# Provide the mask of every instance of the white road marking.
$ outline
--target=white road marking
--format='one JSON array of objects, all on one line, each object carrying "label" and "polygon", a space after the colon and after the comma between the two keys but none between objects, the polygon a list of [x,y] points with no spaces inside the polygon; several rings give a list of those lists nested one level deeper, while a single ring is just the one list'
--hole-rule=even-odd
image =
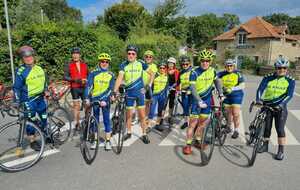
[{"label": "white road marking", "polygon": [[[2,165],[5,165],[7,167],[12,167],[18,165],[34,160],[36,158],[37,154],[33,154],[35,155],[26,156],[28,157],[21,158],[11,161],[7,162]],[[61,152],[57,149],[50,149],[52,150],[45,151],[42,156],[43,157],[49,156],[50,155],[55,154]]]},{"label": "white road marking", "polygon": [[245,134],[245,127],[243,118],[243,114],[241,110],[240,115],[240,127],[239,131],[240,129],[239,133],[239,135],[240,133],[239,138],[242,142],[244,145],[246,143]]}]

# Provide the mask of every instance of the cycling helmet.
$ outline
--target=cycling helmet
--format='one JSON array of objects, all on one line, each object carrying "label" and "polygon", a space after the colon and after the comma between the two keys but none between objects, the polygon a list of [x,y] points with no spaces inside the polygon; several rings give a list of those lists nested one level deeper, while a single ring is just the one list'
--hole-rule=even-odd
[{"label": "cycling helmet", "polygon": [[185,64],[183,63],[189,62],[190,64],[190,60],[191,61],[189,57],[185,55],[184,55],[179,58],[180,64]]},{"label": "cycling helmet", "polygon": [[35,53],[34,49],[30,46],[24,45],[26,46],[21,46],[18,51],[18,53],[21,58],[29,56],[33,56]]},{"label": "cycling helmet", "polygon": [[77,53],[81,54],[79,53],[81,53],[81,49],[79,47],[76,47],[72,48],[71,52],[72,54]]},{"label": "cycling helmet", "polygon": [[134,45],[128,45],[126,49],[127,53],[129,51],[136,51],[134,52],[138,53],[138,47]]},{"label": "cycling helmet", "polygon": [[283,57],[281,56],[275,61],[274,66],[277,67],[289,67],[289,61]]},{"label": "cycling helmet", "polygon": [[207,60],[212,61],[214,57],[213,53],[210,51],[205,49],[203,50],[199,53],[199,57],[200,61],[203,60]]},{"label": "cycling helmet", "polygon": [[235,66],[236,65],[236,61],[233,59],[227,59],[225,62],[225,66],[230,65],[234,65]]},{"label": "cycling helmet", "polygon": [[105,53],[101,53],[98,57],[98,59],[99,61],[104,60],[112,61],[111,60],[111,56],[109,54]]},{"label": "cycling helmet", "polygon": [[145,51],[144,56],[145,56],[149,55],[153,57],[154,56],[154,52],[150,50],[146,50],[148,51]]},{"label": "cycling helmet", "polygon": [[175,66],[176,62],[176,59],[174,57],[170,57],[167,61],[169,63],[173,63]]}]

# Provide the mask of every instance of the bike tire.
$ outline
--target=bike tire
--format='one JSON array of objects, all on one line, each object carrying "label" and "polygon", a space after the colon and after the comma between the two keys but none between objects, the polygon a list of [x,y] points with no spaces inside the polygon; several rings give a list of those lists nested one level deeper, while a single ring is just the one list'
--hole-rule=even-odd
[{"label": "bike tire", "polygon": [[211,160],[214,149],[215,143],[215,130],[216,124],[214,119],[213,118],[210,122],[204,129],[201,142],[200,154],[202,162],[203,165],[207,165],[210,161]]},{"label": "bike tire", "polygon": [[[17,172],[25,170],[35,165],[39,161],[43,154],[45,147],[45,141],[44,136],[42,132],[38,126],[32,122],[27,121],[22,124],[18,121],[15,122],[12,122],[4,126],[0,130],[0,138],[1,143],[0,147],[2,147],[0,151],[0,167],[3,171],[8,172]],[[27,125],[32,126],[35,131],[35,136],[36,140],[40,141],[41,148],[40,151],[36,152],[30,149],[27,149],[29,142],[24,138],[25,134],[25,129]],[[4,146],[12,142],[13,147],[9,148],[4,148]],[[14,138],[8,138],[13,134],[17,136]],[[14,129],[19,131],[15,133],[12,132]],[[21,136],[22,142],[18,142],[20,138]],[[25,125],[24,126],[22,131],[21,125]],[[7,142],[6,144],[2,143],[5,141]],[[6,137],[7,141],[5,139]]]},{"label": "bike tire", "polygon": [[262,146],[263,142],[263,136],[265,128],[265,122],[263,121],[256,129],[256,133],[258,133],[258,136],[257,136],[253,146],[252,154],[250,159],[249,162],[249,166],[253,166],[255,162],[257,155],[257,151],[260,146]]},{"label": "bike tire", "polygon": [[126,123],[125,106],[122,102],[118,107],[117,113],[119,121],[118,122],[117,126],[114,127],[116,127],[117,143],[116,149],[116,153],[119,154],[122,152],[124,141],[124,137],[126,129]]},{"label": "bike tire", "polygon": [[224,127],[222,126],[220,121],[219,120],[215,123],[217,123],[216,130],[216,136],[218,140],[220,146],[223,146],[225,143],[227,137],[227,133]]},{"label": "bike tire", "polygon": [[[99,143],[100,139],[99,132],[99,127],[98,123],[96,119],[93,115],[90,115],[88,119],[88,120],[87,124],[85,124],[83,129],[82,130],[80,146],[80,148],[83,158],[88,165],[90,165],[93,163],[97,156],[99,148]],[[92,125],[96,125],[96,135],[93,135],[90,129]],[[91,149],[92,143],[95,142],[96,144],[96,145],[95,149]]]},{"label": "bike tire", "polygon": [[51,137],[54,141],[54,142],[59,144],[60,145],[64,144],[69,138],[71,133],[72,126],[72,122],[70,114],[64,108],[60,107],[57,107],[49,113],[48,120],[48,126],[50,126]]},{"label": "bike tire", "polygon": [[17,108],[12,107],[11,104],[12,102],[13,104],[13,94],[12,87],[6,87],[3,93],[3,100],[4,110],[8,115],[12,117],[16,117],[18,116],[18,112]]}]

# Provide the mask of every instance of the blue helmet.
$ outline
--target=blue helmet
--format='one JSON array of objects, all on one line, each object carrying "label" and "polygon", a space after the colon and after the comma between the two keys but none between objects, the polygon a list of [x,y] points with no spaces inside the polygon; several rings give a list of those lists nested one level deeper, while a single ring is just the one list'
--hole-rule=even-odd
[{"label": "blue helmet", "polygon": [[289,67],[289,61],[283,57],[281,56],[275,61],[274,66],[277,67]]},{"label": "blue helmet", "polygon": [[227,59],[225,62],[225,66],[230,65],[236,65],[236,60],[234,59]]}]

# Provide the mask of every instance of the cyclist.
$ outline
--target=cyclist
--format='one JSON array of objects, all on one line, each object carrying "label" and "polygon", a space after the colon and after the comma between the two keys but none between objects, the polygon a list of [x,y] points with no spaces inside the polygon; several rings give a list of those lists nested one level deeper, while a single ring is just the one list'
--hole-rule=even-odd
[{"label": "cyclist", "polygon": [[[88,79],[87,86],[85,89],[84,95],[87,99],[85,100],[87,107],[92,102],[98,101],[101,105],[94,105],[93,107],[94,115],[98,122],[100,121],[100,107],[102,110],[104,127],[106,136],[105,143],[105,150],[111,150],[111,144],[110,140],[112,131],[110,121],[110,97],[112,93],[114,85],[115,78],[113,73],[109,70],[109,66],[111,59],[110,55],[106,53],[102,53],[98,56],[99,64],[95,70],[89,74]],[[91,147],[92,149],[96,149],[96,142],[94,142]],[[97,126],[93,126],[93,132],[97,132]]]},{"label": "cyclist", "polygon": [[184,146],[183,151],[184,154],[188,155],[192,153],[191,145],[192,145],[194,131],[195,131],[196,141],[196,145],[202,148],[205,148],[205,145],[201,145],[201,139],[203,130],[209,122],[209,115],[211,112],[211,104],[213,85],[216,87],[219,94],[219,98],[223,101],[223,95],[221,86],[221,82],[218,80],[215,69],[210,66],[213,59],[213,53],[207,50],[204,50],[199,53],[200,66],[193,69],[190,75],[190,88],[192,92],[193,98],[193,103],[192,103],[190,119],[189,126],[187,130],[187,137],[186,146]]},{"label": "cyclist", "polygon": [[[145,98],[146,102],[146,117],[149,114],[152,94],[151,90],[152,89],[148,87],[151,87],[153,79],[151,79],[149,74],[146,72],[144,72],[143,75],[143,81],[146,88]],[[154,62],[154,52],[150,50],[146,50],[144,54],[144,59],[145,63],[147,63],[150,70],[152,71],[153,75],[157,73],[158,71],[157,65]]]},{"label": "cyclist", "polygon": [[120,65],[118,77],[117,77],[114,89],[114,94],[116,94],[124,78],[126,89],[126,105],[127,109],[126,116],[126,123],[128,131],[126,135],[124,136],[124,140],[131,138],[132,134],[132,115],[135,102],[138,107],[138,112],[142,130],[143,135],[141,139],[145,144],[149,144],[150,142],[149,138],[146,132],[147,131],[147,127],[145,119],[145,87],[143,81],[143,72],[145,71],[149,74],[151,79],[153,77],[153,73],[149,68],[147,64],[142,61],[138,60],[137,59],[138,48],[134,45],[128,45],[126,51],[127,49],[127,60]]},{"label": "cyclist", "polygon": [[[219,72],[218,75],[222,82],[223,90],[224,94],[226,97],[223,103],[225,107],[227,115],[228,126],[227,132],[233,132],[232,137],[234,139],[238,138],[239,134],[240,120],[240,106],[242,103],[244,94],[243,90],[245,87],[244,78],[241,73],[237,70],[236,69],[236,61],[232,59],[229,59],[225,61],[225,71]],[[234,124],[234,129],[231,128],[232,124],[232,120]]]},{"label": "cyclist", "polygon": [[191,61],[189,57],[187,56],[181,56],[180,59],[180,64],[182,68],[181,72],[180,73],[180,81],[179,79],[181,94],[183,107],[184,117],[184,123],[181,127],[181,129],[184,129],[189,126],[188,125],[189,118],[191,105],[192,101],[192,96],[190,88],[190,82],[189,80],[190,74],[192,70]]},{"label": "cyclist", "polygon": [[278,138],[278,151],[274,158],[277,160],[284,160],[284,145],[286,142],[285,133],[284,129],[288,114],[287,107],[288,102],[292,99],[294,91],[295,85],[295,80],[290,76],[287,73],[289,65],[289,61],[281,56],[275,61],[274,67],[275,65],[276,72],[270,74],[264,77],[259,86],[257,91],[256,100],[257,103],[267,105],[273,107],[276,111],[272,112],[267,110],[266,127],[264,133],[264,141],[263,146],[260,147],[258,151],[259,153],[268,152],[268,147],[269,139],[271,135],[272,122],[274,117],[275,122],[275,126]]},{"label": "cyclist", "polygon": [[73,110],[75,122],[75,131],[74,135],[78,134],[77,133],[80,129],[80,122],[79,124],[80,116],[80,111],[81,105],[80,100],[83,101],[84,99],[84,89],[86,84],[88,73],[88,67],[86,63],[81,59],[81,52],[80,48],[76,47],[75,47],[71,49],[72,59],[68,64],[65,65],[65,77],[64,75],[65,80],[69,81],[71,85],[71,93],[73,101]]},{"label": "cyclist", "polygon": [[[25,105],[25,109],[30,112],[26,115],[34,121],[37,113],[40,118],[42,130],[44,131],[47,124],[47,113],[46,111],[47,107],[46,102],[44,98],[45,93],[47,94],[46,90],[47,88],[46,76],[44,71],[36,62],[35,57],[35,52],[33,48],[29,46],[23,46],[19,48],[18,53],[23,63],[20,67],[16,70],[15,81],[13,85],[13,89],[15,97],[16,106],[19,106],[21,103]],[[41,147],[41,143],[35,140],[35,132],[34,128],[28,125],[26,128],[26,132],[28,136],[30,141],[30,148],[36,151],[40,151]]]},{"label": "cyclist", "polygon": [[174,107],[174,102],[177,88],[178,84],[179,76],[179,72],[177,68],[176,67],[176,59],[174,57],[170,57],[167,61],[168,65],[168,71],[169,83],[169,87],[172,89],[169,92],[168,100],[169,102],[169,124],[171,124],[171,121],[172,111]]},{"label": "cyclist", "polygon": [[155,75],[152,88],[153,89],[153,93],[152,100],[150,108],[149,117],[150,122],[148,123],[154,123],[153,120],[155,114],[156,108],[157,106],[158,110],[158,113],[155,127],[154,128],[159,131],[163,131],[162,122],[162,118],[164,114],[164,110],[165,106],[167,103],[168,83],[167,66],[168,65],[164,63],[160,63],[159,66],[159,72],[155,74]]}]

